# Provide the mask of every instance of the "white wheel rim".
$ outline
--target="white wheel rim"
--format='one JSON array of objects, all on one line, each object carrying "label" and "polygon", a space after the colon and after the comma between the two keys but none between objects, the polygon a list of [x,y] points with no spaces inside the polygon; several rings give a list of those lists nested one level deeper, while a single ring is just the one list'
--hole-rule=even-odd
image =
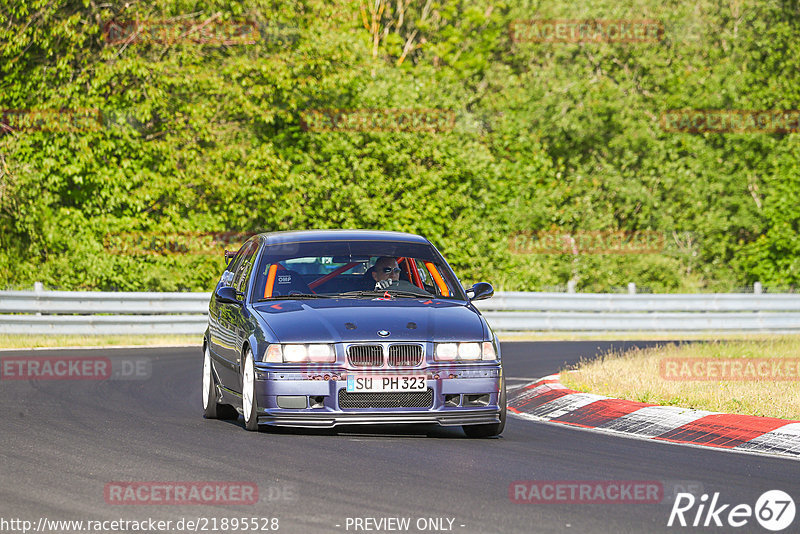
[{"label": "white wheel rim", "polygon": [[245,363],[243,377],[243,408],[245,420],[249,422],[253,405],[254,387],[254,366],[252,356],[248,353]]},{"label": "white wheel rim", "polygon": [[203,375],[203,381],[202,385],[203,393],[203,405],[204,409],[208,409],[211,384],[211,367],[210,356],[208,347],[207,346],[204,354]]}]

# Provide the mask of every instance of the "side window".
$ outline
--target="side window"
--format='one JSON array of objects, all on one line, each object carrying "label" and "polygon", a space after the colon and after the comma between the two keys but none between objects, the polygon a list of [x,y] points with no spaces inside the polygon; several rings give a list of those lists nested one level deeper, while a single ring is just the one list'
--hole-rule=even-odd
[{"label": "side window", "polygon": [[222,275],[222,281],[224,285],[228,286],[232,286],[232,281],[235,273],[240,265],[241,265],[245,250],[245,245],[243,245],[236,253],[234,257],[230,261]]},{"label": "side window", "polygon": [[252,240],[244,245],[235,259],[234,272],[231,285],[237,292],[244,293],[252,270],[255,254],[258,249],[258,244],[257,240]]},{"label": "side window", "polygon": [[417,260],[416,263],[419,273],[425,289],[433,293],[438,296],[449,296],[453,293],[439,271],[439,268],[434,263]]},{"label": "side window", "polygon": [[421,281],[424,285],[428,285],[433,284],[429,273],[425,267],[423,262],[421,260],[416,262],[417,270]]}]

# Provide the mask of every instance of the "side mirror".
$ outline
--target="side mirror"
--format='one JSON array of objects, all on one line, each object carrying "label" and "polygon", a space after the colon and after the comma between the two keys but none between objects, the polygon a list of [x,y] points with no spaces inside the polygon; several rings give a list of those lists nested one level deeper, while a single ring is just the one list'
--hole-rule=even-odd
[{"label": "side mirror", "polygon": [[475,284],[470,288],[465,291],[470,300],[481,300],[490,298],[493,296],[494,292],[493,286],[490,283],[480,282]]},{"label": "side mirror", "polygon": [[242,304],[238,297],[237,293],[234,288],[225,286],[220,288],[216,291],[215,296],[218,303],[233,304]]},{"label": "side mirror", "polygon": [[230,251],[226,249],[224,251],[224,256],[226,265],[228,265],[233,257],[235,257],[238,252],[238,250]]}]

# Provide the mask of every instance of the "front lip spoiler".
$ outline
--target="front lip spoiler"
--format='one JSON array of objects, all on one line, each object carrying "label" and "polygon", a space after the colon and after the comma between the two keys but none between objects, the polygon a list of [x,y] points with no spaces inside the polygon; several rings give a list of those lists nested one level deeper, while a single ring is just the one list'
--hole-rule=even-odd
[{"label": "front lip spoiler", "polygon": [[258,422],[265,425],[317,428],[330,428],[340,425],[367,424],[438,424],[442,426],[457,426],[475,424],[500,423],[499,410],[465,410],[451,413],[439,412],[346,413],[321,412],[317,413],[290,413],[259,415]]}]

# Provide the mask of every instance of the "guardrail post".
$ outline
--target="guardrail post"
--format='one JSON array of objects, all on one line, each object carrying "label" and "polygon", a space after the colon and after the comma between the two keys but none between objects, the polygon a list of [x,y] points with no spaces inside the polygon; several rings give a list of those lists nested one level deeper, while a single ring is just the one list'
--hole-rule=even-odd
[{"label": "guardrail post", "polygon": [[576,286],[577,284],[575,280],[569,280],[567,284],[567,292],[570,293],[575,293],[576,291]]},{"label": "guardrail post", "polygon": [[630,283],[628,283],[628,294],[636,294],[636,284],[632,282]]},{"label": "guardrail post", "polygon": [[[41,303],[39,299],[40,295],[39,294],[43,292],[43,283],[38,281],[34,283],[34,292],[36,295],[36,299],[37,307],[41,307]],[[36,312],[36,316],[41,316],[41,312]]]},{"label": "guardrail post", "polygon": [[762,294],[762,284],[759,282],[755,282],[753,285],[753,293],[756,294]]}]

